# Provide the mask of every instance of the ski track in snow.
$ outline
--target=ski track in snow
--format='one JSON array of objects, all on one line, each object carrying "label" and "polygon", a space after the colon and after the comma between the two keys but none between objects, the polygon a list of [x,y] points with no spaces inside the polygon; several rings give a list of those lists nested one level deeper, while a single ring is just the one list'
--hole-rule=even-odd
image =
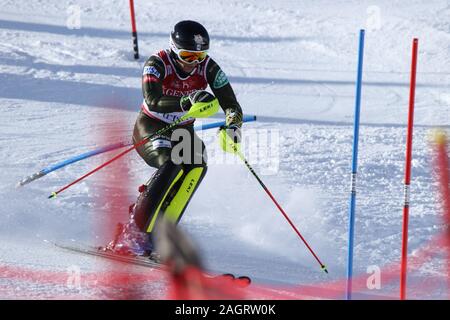
[{"label": "ski track in snow", "polygon": [[[0,298],[51,299],[55,298],[108,299],[122,296],[160,299],[166,297],[166,279],[155,275],[152,281],[132,286],[126,292],[112,280],[99,276],[108,263],[58,250],[46,241],[78,241],[99,244],[109,240],[110,235],[103,232],[105,224],[114,225],[118,216],[110,216],[110,211],[125,212],[137,195],[136,186],[146,181],[152,172],[134,152],[117,165],[116,171],[107,169],[76,185],[53,201],[45,199],[50,193],[110,158],[111,153],[70,165],[20,189],[13,188],[20,179],[49,165],[96,147],[129,138],[141,100],[140,70],[145,58],[158,49],[167,47],[169,31],[176,22],[183,19],[199,20],[209,29],[212,41],[211,54],[228,75],[245,113],[259,115],[259,121],[245,125],[243,146],[253,166],[330,270],[330,275],[323,275],[312,257],[254,179],[237,159],[224,158],[216,143],[214,130],[203,133],[210,159],[209,172],[179,225],[193,237],[210,269],[252,276],[256,289],[249,288],[249,298],[305,298],[299,285],[332,286],[345,278],[349,192],[358,30],[366,28],[357,200],[354,273],[364,279],[370,266],[386,267],[398,263],[400,257],[404,165],[411,43],[413,37],[419,37],[419,49],[412,177],[409,251],[412,257],[444,230],[432,168],[432,148],[429,138],[432,127],[450,125],[450,39],[449,4],[445,0],[426,4],[422,1],[378,1],[376,7],[369,1],[316,1],[300,5],[297,1],[194,1],[184,4],[174,1],[135,1],[141,58],[138,63],[132,59],[127,1],[111,6],[109,1],[79,1],[81,29],[69,29],[71,0],[50,2],[0,0],[0,107],[2,111],[0,144],[1,256]],[[410,269],[408,294],[410,298],[445,298],[445,257],[436,249],[431,258]],[[398,280],[390,274],[380,290],[360,289],[361,298],[398,297]],[[82,273],[81,289],[67,286],[67,280],[74,265]],[[113,185],[120,172],[131,178],[127,187]],[[379,30],[369,24],[373,10],[379,13]],[[261,133],[267,133],[279,143],[268,148]],[[127,272],[148,274],[148,268],[123,269]],[[107,204],[103,198],[106,193],[110,199],[127,199]],[[326,297],[316,290],[309,298]],[[330,293],[332,298],[344,298],[338,294]]]}]

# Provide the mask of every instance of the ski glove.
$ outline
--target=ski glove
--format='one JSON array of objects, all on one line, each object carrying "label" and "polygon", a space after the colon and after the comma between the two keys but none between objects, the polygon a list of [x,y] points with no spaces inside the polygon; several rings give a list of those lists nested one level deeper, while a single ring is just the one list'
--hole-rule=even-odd
[{"label": "ski glove", "polygon": [[192,106],[193,105],[197,102],[205,102],[210,101],[215,98],[212,94],[204,90],[197,90],[199,91],[195,91],[188,95],[181,97],[180,102],[180,106],[181,110],[185,112],[189,111]]},{"label": "ski glove", "polygon": [[226,112],[226,122],[225,120],[226,125],[227,133],[230,137],[235,143],[240,143],[241,141],[241,129],[240,129],[242,125],[242,114],[234,111],[230,109],[227,109]]},{"label": "ski glove", "polygon": [[226,109],[226,126],[234,126],[238,128],[241,128],[242,124],[242,114],[239,112],[234,111],[231,109]]},{"label": "ski glove", "polygon": [[230,109],[226,109],[226,119],[225,123],[227,124],[219,129],[219,142],[222,149],[226,152],[235,153],[240,151],[241,136],[242,116],[236,112],[234,112]]}]

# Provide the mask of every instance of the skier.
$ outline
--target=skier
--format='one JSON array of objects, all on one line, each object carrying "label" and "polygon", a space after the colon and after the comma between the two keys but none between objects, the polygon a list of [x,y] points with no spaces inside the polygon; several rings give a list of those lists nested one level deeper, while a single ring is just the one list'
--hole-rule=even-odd
[{"label": "skier", "polygon": [[[136,203],[130,207],[130,221],[124,226],[120,225],[115,238],[106,248],[122,254],[141,255],[151,255],[154,251],[152,236],[158,219],[164,217],[176,224],[179,222],[190,200],[207,172],[207,163],[205,145],[193,130],[194,119],[189,119],[176,126],[174,130],[163,135],[153,136],[155,132],[174,122],[186,113],[192,105],[198,102],[210,102],[216,97],[225,114],[227,135],[233,143],[240,143],[240,130],[242,123],[242,111],[231,86],[225,74],[218,65],[208,54],[210,38],[207,31],[200,23],[188,20],[179,22],[175,25],[170,35],[170,49],[162,50],[152,55],[146,62],[143,69],[142,84],[144,100],[136,121],[132,139],[135,144],[150,136],[150,141],[136,149],[138,153],[148,165],[157,169],[149,181],[139,188],[140,193]],[[181,144],[190,148],[183,148],[181,152],[181,162],[176,151]],[[208,85],[214,94],[205,91]]]}]

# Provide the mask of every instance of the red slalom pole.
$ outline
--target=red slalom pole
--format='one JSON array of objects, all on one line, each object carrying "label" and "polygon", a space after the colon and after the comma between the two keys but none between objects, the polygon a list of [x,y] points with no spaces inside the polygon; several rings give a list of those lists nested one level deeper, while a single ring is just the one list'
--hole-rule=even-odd
[{"label": "red slalom pole", "polygon": [[136,60],[139,59],[138,41],[137,37],[137,33],[135,17],[134,4],[134,0],[129,0],[130,10],[131,17],[132,33],[133,47],[134,53],[134,57]]},{"label": "red slalom pole", "polygon": [[413,130],[414,110],[417,63],[418,39],[414,37],[413,41],[411,70],[410,87],[409,104],[408,119],[407,138],[406,151],[405,170],[404,193],[403,219],[402,234],[402,247],[401,262],[400,297],[401,300],[406,299],[406,289],[407,267],[407,256],[408,234],[409,215],[410,197],[411,166],[412,154]]},{"label": "red slalom pole", "polygon": [[[442,205],[442,209],[444,214],[444,223],[450,226],[450,186],[449,188],[450,180],[450,167],[448,155],[448,142],[447,137],[444,131],[439,130],[435,135],[436,150],[435,151],[435,166],[438,171],[438,179]],[[447,250],[450,250],[450,234],[450,229],[447,227],[445,240],[446,239]],[[447,258],[447,272],[450,276],[450,251],[449,252]],[[450,277],[447,275],[448,283],[448,287],[450,290]]]}]

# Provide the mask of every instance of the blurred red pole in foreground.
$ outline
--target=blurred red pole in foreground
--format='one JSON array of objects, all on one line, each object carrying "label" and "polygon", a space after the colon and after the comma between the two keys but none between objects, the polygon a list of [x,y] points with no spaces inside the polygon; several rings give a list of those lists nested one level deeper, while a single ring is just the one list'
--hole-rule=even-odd
[{"label": "blurred red pole in foreground", "polygon": [[159,254],[161,259],[165,263],[170,274],[170,280],[169,289],[167,293],[167,299],[176,300],[236,300],[245,298],[245,292],[241,289],[250,283],[244,279],[236,279],[231,275],[224,275],[214,276],[207,273],[204,268],[202,260],[196,246],[192,241],[189,236],[174,224],[163,218],[158,221],[157,227],[155,232],[156,250]]},{"label": "blurred red pole in foreground", "polygon": [[[129,192],[133,189],[130,182],[131,178],[129,172],[129,158],[121,158],[113,164],[109,166],[107,170],[102,171],[93,182],[99,196],[96,202],[97,212],[95,230],[99,238],[106,242],[98,245],[107,245],[110,240],[112,240],[117,232],[117,222],[125,223],[129,220],[128,208],[131,202],[128,196]],[[114,261],[105,261],[101,260],[99,268],[109,270],[109,284],[107,284],[111,289],[109,296],[113,299],[123,300],[132,299],[146,299],[141,294],[132,281],[134,270],[134,266]],[[121,110],[121,106],[126,105],[119,99],[115,101],[109,99],[101,104],[112,108],[106,118],[102,115],[95,118],[97,131],[93,133],[99,145],[110,143],[114,138],[123,136],[125,132],[129,132],[131,126],[121,112],[115,110]]]},{"label": "blurred red pole in foreground", "polygon": [[448,142],[447,136],[444,131],[438,130],[435,134],[435,165],[437,169],[437,179],[439,183],[440,197],[441,198],[444,221],[447,227],[446,231],[446,244],[448,252],[447,261],[447,275],[448,287],[450,291],[450,220],[450,192],[449,185],[450,181],[449,174]]},{"label": "blurred red pole in foreground", "polygon": [[236,279],[231,278],[225,275],[221,276],[213,277],[206,275],[202,269],[194,266],[187,266],[179,273],[171,272],[171,279],[170,288],[168,294],[168,299],[175,300],[238,300],[245,299],[245,293],[241,288],[247,285],[247,284]]}]

